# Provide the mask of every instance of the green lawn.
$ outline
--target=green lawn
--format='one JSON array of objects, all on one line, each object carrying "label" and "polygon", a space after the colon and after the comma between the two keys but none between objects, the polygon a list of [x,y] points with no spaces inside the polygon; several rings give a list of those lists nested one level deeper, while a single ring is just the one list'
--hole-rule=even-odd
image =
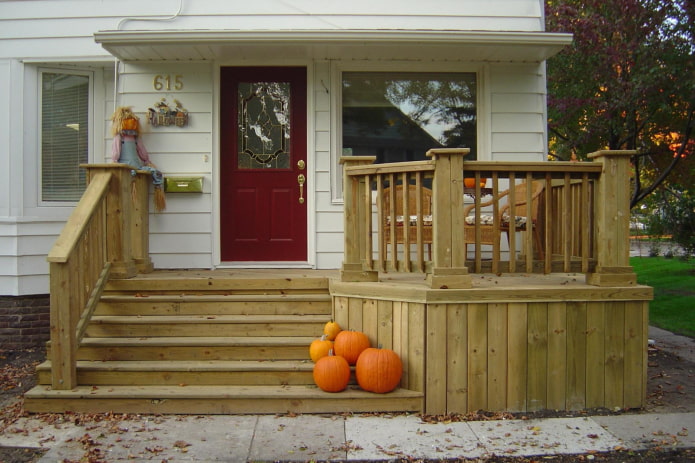
[{"label": "green lawn", "polygon": [[676,258],[668,259],[661,257],[631,257],[630,262],[637,274],[638,283],[654,287],[654,299],[650,304],[650,324],[680,334],[695,337],[695,261],[686,262]]}]

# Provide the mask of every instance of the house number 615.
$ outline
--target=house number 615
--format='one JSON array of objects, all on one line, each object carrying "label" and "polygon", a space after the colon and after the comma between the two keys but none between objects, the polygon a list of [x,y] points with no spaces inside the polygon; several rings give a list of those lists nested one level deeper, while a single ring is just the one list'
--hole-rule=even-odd
[{"label": "house number 615", "polygon": [[173,89],[176,90],[182,90],[183,86],[182,75],[156,75],[153,80],[153,88],[157,91],[162,91],[164,90],[169,91]]}]

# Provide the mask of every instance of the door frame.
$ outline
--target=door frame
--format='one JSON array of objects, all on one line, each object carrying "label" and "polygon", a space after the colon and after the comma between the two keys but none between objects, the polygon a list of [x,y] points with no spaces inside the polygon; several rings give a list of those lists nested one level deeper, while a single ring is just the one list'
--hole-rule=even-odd
[{"label": "door frame", "polygon": [[[315,161],[314,157],[316,146],[314,133],[316,125],[313,115],[315,111],[314,84],[314,67],[312,62],[303,61],[263,62],[252,60],[242,64],[236,63],[216,63],[213,70],[213,100],[214,110],[212,111],[214,132],[212,138],[213,167],[212,198],[213,242],[211,243],[213,268],[316,268],[316,247],[315,234],[316,220],[314,179],[315,173]],[[221,257],[222,226],[221,221],[221,103],[221,67],[284,67],[304,67],[306,71],[306,164],[307,180],[305,186],[305,194],[307,213],[307,261],[297,261],[222,262]],[[331,111],[331,122],[334,118],[333,111]],[[209,162],[205,156],[202,162]]]}]

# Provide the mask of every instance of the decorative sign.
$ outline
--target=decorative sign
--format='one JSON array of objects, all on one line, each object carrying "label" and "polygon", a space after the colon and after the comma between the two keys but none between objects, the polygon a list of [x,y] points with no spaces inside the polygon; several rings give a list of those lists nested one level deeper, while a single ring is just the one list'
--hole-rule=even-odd
[{"label": "decorative sign", "polygon": [[173,110],[165,98],[163,98],[157,103],[156,103],[154,108],[148,108],[147,117],[149,122],[153,127],[162,126],[170,126],[174,125],[178,127],[184,127],[188,125],[188,112],[178,100],[174,99],[174,106]]}]

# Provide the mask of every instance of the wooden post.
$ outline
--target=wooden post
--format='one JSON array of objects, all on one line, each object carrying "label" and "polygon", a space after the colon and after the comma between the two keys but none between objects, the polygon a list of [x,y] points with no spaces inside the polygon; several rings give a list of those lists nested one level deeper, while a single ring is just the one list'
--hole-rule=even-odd
[{"label": "wooden post", "polygon": [[602,172],[596,184],[595,194],[596,198],[595,241],[597,263],[594,273],[588,273],[586,279],[587,283],[598,286],[630,286],[636,284],[636,275],[629,263],[629,222],[630,218],[629,193],[629,181],[630,157],[637,152],[633,150],[603,150],[589,154],[588,157],[602,164]]},{"label": "wooden post", "polygon": [[143,171],[138,171],[138,174],[134,180],[137,194],[134,198],[133,211],[132,238],[132,249],[134,262],[139,273],[149,273],[153,271],[154,267],[149,254],[149,187],[151,179],[151,173]]},{"label": "wooden post", "polygon": [[[135,204],[133,198],[133,191],[134,179],[131,174],[132,168],[124,164],[112,163],[110,164],[94,164],[84,165],[88,170],[88,179],[97,172],[107,170],[111,171],[113,175],[110,183],[106,202],[107,206],[106,217],[106,236],[107,258],[111,263],[111,277],[116,278],[131,278],[138,273],[134,258],[132,242]],[[137,195],[147,195],[147,190],[142,191],[136,190]]]},{"label": "wooden post", "polygon": [[341,281],[349,281],[353,282],[364,281],[378,281],[378,271],[363,269],[362,261],[366,252],[365,228],[367,218],[371,221],[371,211],[366,208],[364,199],[366,194],[371,194],[370,188],[363,177],[359,177],[356,181],[345,172],[348,166],[370,164],[374,162],[376,158],[372,156],[345,156],[340,158],[340,162],[343,166],[344,227],[344,258],[341,273]]},{"label": "wooden post", "polygon": [[61,263],[50,262],[50,290],[51,294],[50,303],[51,307],[50,314],[50,328],[51,346],[50,351],[52,384],[52,388],[58,390],[70,390],[77,386],[76,357],[77,344],[76,335],[76,322],[75,311],[71,309],[75,303],[75,294],[70,290],[69,281],[72,267],[69,262]]},{"label": "wooden post", "polygon": [[465,254],[463,200],[464,187],[463,176],[463,168],[464,156],[469,153],[469,149],[443,149],[430,149],[426,154],[436,162],[433,183],[433,271],[426,277],[432,289],[457,288],[472,288],[472,280],[465,265]]}]

